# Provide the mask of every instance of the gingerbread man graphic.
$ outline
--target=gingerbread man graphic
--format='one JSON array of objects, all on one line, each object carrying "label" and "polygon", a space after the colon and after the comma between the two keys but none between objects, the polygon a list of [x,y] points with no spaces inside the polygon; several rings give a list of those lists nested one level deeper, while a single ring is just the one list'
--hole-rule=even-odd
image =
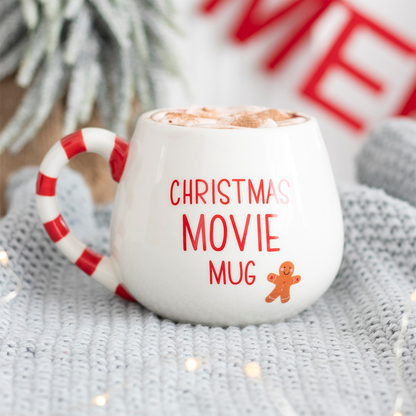
[{"label": "gingerbread man graphic", "polygon": [[293,276],[294,270],[294,266],[292,262],[286,261],[280,265],[279,271],[281,275],[272,273],[268,274],[267,279],[270,282],[274,283],[275,287],[270,294],[266,297],[265,302],[270,303],[277,299],[280,295],[281,303],[287,303],[290,299],[290,287],[294,284],[299,283],[301,279],[300,275]]}]

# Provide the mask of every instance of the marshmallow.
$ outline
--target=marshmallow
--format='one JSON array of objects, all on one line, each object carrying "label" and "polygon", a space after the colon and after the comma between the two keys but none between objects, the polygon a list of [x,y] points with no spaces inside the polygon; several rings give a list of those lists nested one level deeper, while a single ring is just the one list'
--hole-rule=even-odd
[{"label": "marshmallow", "polygon": [[257,113],[258,116],[263,115],[271,119],[276,122],[287,119],[290,119],[291,117],[292,116],[287,113],[276,109],[270,109]]},{"label": "marshmallow", "polygon": [[217,119],[226,115],[226,112],[222,111],[221,107],[213,108],[197,106],[192,106],[187,109],[186,113],[189,114],[197,116],[197,117],[213,119]]},{"label": "marshmallow", "polygon": [[271,119],[264,115],[260,113],[255,114],[239,116],[235,120],[231,122],[231,125],[240,127],[251,128],[271,128],[276,127],[276,123]]},{"label": "marshmallow", "polygon": [[216,120],[197,117],[193,115],[185,113],[167,112],[159,121],[162,123],[166,123],[181,126],[186,126],[190,127],[195,126],[199,124],[205,123],[206,124],[211,123],[215,123]]}]

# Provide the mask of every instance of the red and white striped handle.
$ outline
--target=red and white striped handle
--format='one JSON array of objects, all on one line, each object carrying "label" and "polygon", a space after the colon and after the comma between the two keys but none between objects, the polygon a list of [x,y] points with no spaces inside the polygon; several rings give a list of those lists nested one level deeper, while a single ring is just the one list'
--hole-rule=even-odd
[{"label": "red and white striped handle", "polygon": [[71,261],[87,274],[95,279],[113,292],[129,300],[135,300],[120,282],[117,276],[110,258],[96,252],[89,248],[83,243],[70,231],[59,210],[56,197],[56,184],[60,171],[72,158],[81,153],[88,152],[98,153],[108,161],[113,179],[117,182],[121,179],[127,158],[129,146],[127,142],[109,131],[98,128],[85,128],[63,138],[50,149],[43,160],[38,174],[36,191],[37,205],[40,217],[47,232],[54,243],[67,257]]}]

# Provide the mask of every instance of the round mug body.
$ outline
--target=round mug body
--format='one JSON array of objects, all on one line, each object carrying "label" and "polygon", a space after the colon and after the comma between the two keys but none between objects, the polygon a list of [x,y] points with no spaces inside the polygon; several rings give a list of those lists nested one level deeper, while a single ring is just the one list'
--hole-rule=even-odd
[{"label": "round mug body", "polygon": [[317,300],[329,287],[336,275],[341,262],[343,249],[343,223],[339,198],[325,146],[316,120],[312,116],[300,124],[268,129],[216,129],[174,126],[157,122],[150,118],[152,113],[146,113],[139,120],[131,142],[124,171],[119,184],[111,225],[111,258],[115,271],[122,283],[136,300],[157,314],[178,321],[222,326],[256,324],[285,319],[301,311]]}]

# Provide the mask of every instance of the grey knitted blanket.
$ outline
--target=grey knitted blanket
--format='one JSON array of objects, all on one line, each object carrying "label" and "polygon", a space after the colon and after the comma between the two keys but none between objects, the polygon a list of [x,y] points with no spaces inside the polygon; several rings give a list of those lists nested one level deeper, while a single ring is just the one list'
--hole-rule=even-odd
[{"label": "grey knitted blanket", "polygon": [[[327,293],[311,307],[286,322],[256,326],[223,328],[180,324],[160,318],[139,305],[115,296],[88,277],[63,257],[46,235],[37,215],[34,196],[36,168],[27,168],[11,177],[8,191],[9,213],[0,222],[0,244],[7,249],[12,267],[23,281],[22,290],[16,298],[0,308],[0,415],[118,415],[355,415],[391,415],[400,385],[397,380],[394,349],[399,333],[402,314],[416,283],[416,122],[393,120],[376,129],[358,157],[359,176],[367,184],[385,188],[393,197],[380,190],[360,185],[341,186],[340,193],[345,223],[345,254],[339,274]],[[61,175],[58,188],[63,214],[72,230],[99,252],[108,252],[109,206],[95,207],[80,175],[68,170]],[[404,395],[403,416],[416,415],[416,308],[412,308],[403,344],[402,373]],[[261,365],[261,377],[247,378],[243,367],[253,360]],[[10,279],[0,268],[0,294],[4,295],[11,287]],[[185,360],[196,356],[202,364],[195,372],[186,371]],[[94,397],[104,394],[105,406],[97,406]]]}]

